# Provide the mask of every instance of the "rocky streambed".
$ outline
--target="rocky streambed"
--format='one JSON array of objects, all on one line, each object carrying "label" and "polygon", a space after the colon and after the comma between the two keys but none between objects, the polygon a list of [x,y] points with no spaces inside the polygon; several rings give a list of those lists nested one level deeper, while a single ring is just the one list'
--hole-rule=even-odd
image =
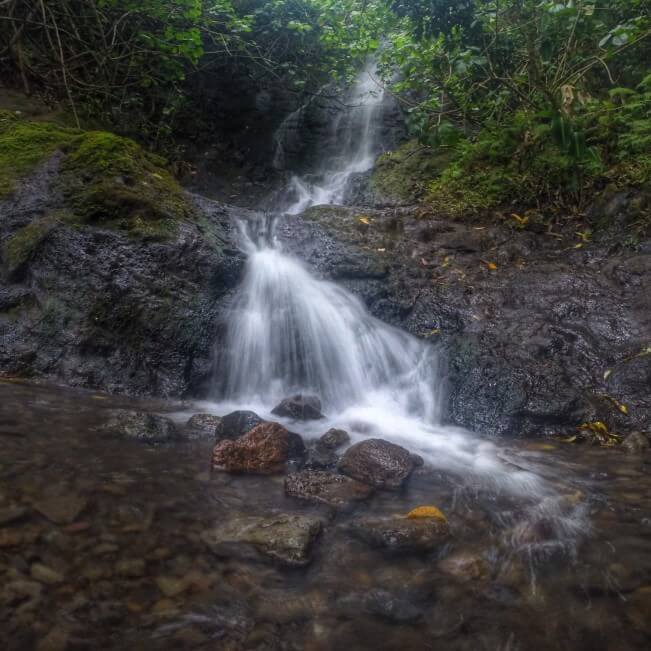
[{"label": "rocky streambed", "polygon": [[[4,381],[0,385],[0,628],[6,649],[338,649],[344,647],[359,649],[641,649],[651,634],[651,490],[647,453],[544,442],[522,442],[504,446],[503,455],[515,470],[535,470],[553,484],[559,498],[553,509],[496,491],[480,490],[472,478],[434,470],[405,448],[373,439],[351,445],[345,432],[334,430],[313,437],[297,415],[305,415],[305,404],[285,406],[270,422],[250,413],[214,414],[202,406],[114,398],[106,394]],[[569,522],[578,517],[585,525],[582,531],[559,530],[553,522]]]}]

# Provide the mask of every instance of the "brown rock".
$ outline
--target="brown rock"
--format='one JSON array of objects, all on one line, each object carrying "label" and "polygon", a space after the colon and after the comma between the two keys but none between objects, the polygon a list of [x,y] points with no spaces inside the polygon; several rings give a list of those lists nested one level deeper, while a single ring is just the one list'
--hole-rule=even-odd
[{"label": "brown rock", "polygon": [[281,473],[285,470],[290,451],[290,434],[281,424],[270,422],[263,422],[244,435],[235,440],[223,440],[216,445],[213,451],[213,467],[227,472],[238,473],[271,474]]},{"label": "brown rock", "polygon": [[413,456],[409,451],[402,447],[380,439],[367,439],[354,445],[347,450],[339,463],[339,471],[359,481],[381,488],[392,490],[396,490],[400,488],[413,470],[416,464]]},{"label": "brown rock", "polygon": [[83,512],[87,505],[87,500],[79,495],[72,494],[49,497],[38,501],[33,505],[35,510],[40,513],[53,523],[58,524],[69,524],[75,521],[79,515]]}]

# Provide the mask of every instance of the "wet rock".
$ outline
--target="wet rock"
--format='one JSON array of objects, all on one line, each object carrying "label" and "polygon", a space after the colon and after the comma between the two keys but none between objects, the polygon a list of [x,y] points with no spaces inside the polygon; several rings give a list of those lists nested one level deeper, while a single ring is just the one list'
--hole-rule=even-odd
[{"label": "wet rock", "polygon": [[357,520],[348,525],[347,529],[352,535],[373,547],[384,548],[393,552],[428,552],[434,550],[447,540],[450,534],[448,523],[435,518],[428,518],[408,519],[404,517],[390,517],[388,518],[365,518]]},{"label": "wet rock", "polygon": [[182,578],[170,576],[160,576],[156,578],[156,584],[163,595],[168,598],[174,598],[188,589],[189,585],[187,581]]},{"label": "wet rock", "polygon": [[275,474],[284,472],[290,456],[290,451],[297,447],[296,437],[291,435],[281,424],[269,422],[263,422],[247,433],[235,440],[222,440],[214,447],[212,464],[214,468],[234,473]]},{"label": "wet rock", "polygon": [[220,556],[235,556],[247,559],[264,559],[276,561],[283,565],[298,567],[306,565],[310,562],[310,551],[321,530],[321,521],[313,517],[285,514],[272,517],[236,517],[221,524],[214,529],[201,535],[204,541],[214,553]]},{"label": "wet rock", "polygon": [[229,439],[233,440],[249,432],[263,421],[258,415],[251,411],[240,410],[228,414],[222,418],[216,429],[216,440]]},{"label": "wet rock", "polygon": [[222,419],[219,417],[212,414],[200,413],[192,416],[188,421],[186,425],[187,428],[193,435],[198,436],[215,437],[218,426],[221,424]]},{"label": "wet rock", "polygon": [[423,612],[409,601],[382,589],[372,589],[366,592],[349,594],[337,601],[337,607],[350,617],[356,618],[360,612],[381,617],[397,623],[417,623],[423,619]]},{"label": "wet rock", "polygon": [[633,432],[627,436],[622,443],[622,446],[627,452],[639,454],[648,450],[651,446],[648,436],[642,432]]},{"label": "wet rock", "polygon": [[11,524],[22,519],[27,515],[28,511],[25,507],[19,506],[8,506],[10,507],[0,508],[0,526],[3,526]]},{"label": "wet rock", "polygon": [[152,444],[178,440],[180,436],[173,421],[166,417],[154,414],[124,410],[116,410],[111,415],[110,419],[105,423],[101,425],[98,431],[104,435],[119,437]]},{"label": "wet rock", "polygon": [[285,480],[285,492],[289,496],[308,501],[326,504],[330,506],[339,507],[346,506],[352,503],[366,499],[371,495],[373,489],[367,485],[345,476],[314,470],[307,470],[287,476]]},{"label": "wet rock", "polygon": [[115,568],[116,573],[121,576],[131,578],[138,578],[145,575],[146,565],[145,560],[139,559],[124,559],[117,562]]},{"label": "wet rock", "polygon": [[61,626],[56,626],[51,629],[45,637],[38,641],[36,647],[36,651],[66,651],[69,647],[70,632],[65,628]]},{"label": "wet rock", "polygon": [[335,450],[350,443],[350,435],[344,430],[332,428],[317,440],[317,444],[319,447],[330,450]]},{"label": "wet rock", "polygon": [[75,521],[80,514],[85,510],[88,504],[88,500],[80,495],[74,494],[63,494],[44,498],[34,502],[33,508],[42,515],[55,524],[69,524]]},{"label": "wet rock", "polygon": [[32,604],[36,604],[40,601],[43,589],[41,584],[37,582],[24,579],[17,579],[12,581],[7,582],[0,593],[0,602],[9,605],[27,601]]},{"label": "wet rock", "polygon": [[49,585],[54,585],[62,583],[65,579],[64,575],[50,567],[40,563],[36,563],[31,566],[30,574],[32,578],[37,581]]},{"label": "wet rock", "polygon": [[311,446],[307,450],[304,466],[307,469],[314,469],[319,470],[332,469],[336,467],[339,461],[339,456],[334,450],[323,447],[317,442],[316,444]]},{"label": "wet rock", "polygon": [[0,532],[0,549],[6,549],[16,547],[23,543],[23,537],[22,532],[16,530],[10,529],[2,529]]},{"label": "wet rock", "polygon": [[414,458],[409,451],[402,447],[380,439],[367,439],[350,447],[346,452],[339,463],[339,470],[350,477],[379,488],[394,490],[399,489],[412,472],[415,466]]},{"label": "wet rock", "polygon": [[273,409],[271,413],[278,416],[300,420],[314,420],[323,418],[321,411],[321,402],[318,396],[297,394],[297,395],[286,398],[278,405]]}]

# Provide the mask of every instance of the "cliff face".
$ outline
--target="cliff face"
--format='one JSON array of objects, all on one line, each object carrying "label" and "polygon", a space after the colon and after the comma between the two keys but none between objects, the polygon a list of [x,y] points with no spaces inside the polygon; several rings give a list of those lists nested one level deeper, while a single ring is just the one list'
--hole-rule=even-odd
[{"label": "cliff face", "polygon": [[287,221],[279,231],[285,246],[307,261],[313,269],[358,294],[376,317],[404,328],[438,346],[446,370],[446,420],[488,434],[516,436],[575,432],[577,425],[604,422],[610,430],[624,432],[648,427],[651,411],[649,391],[651,384],[651,295],[643,288],[651,286],[651,240],[642,240],[633,248],[616,247],[617,235],[605,232],[598,238],[577,248],[573,224],[554,236],[515,228],[508,224],[467,224],[426,216],[414,208],[374,210],[324,206],[310,209],[300,218]]},{"label": "cliff face", "polygon": [[242,258],[231,242],[231,212],[224,206],[185,193],[167,171],[164,161],[145,152],[133,142],[104,132],[81,132],[44,123],[26,123],[5,115],[1,123],[0,137],[6,150],[13,145],[23,153],[20,165],[7,156],[0,171],[5,183],[0,205],[0,372],[6,375],[47,377],[73,384],[136,394],[177,395],[202,392],[211,378],[213,348],[219,340],[224,304],[237,281]]}]

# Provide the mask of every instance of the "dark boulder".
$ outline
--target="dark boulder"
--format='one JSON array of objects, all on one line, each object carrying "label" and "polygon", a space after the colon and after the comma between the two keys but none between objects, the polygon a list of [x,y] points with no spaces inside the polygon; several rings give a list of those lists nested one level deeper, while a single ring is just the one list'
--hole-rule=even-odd
[{"label": "dark boulder", "polygon": [[350,435],[344,430],[332,428],[318,439],[317,443],[320,447],[332,450],[335,450],[350,443]]},{"label": "dark boulder", "polygon": [[417,623],[423,620],[423,612],[409,601],[385,590],[374,588],[365,592],[353,593],[338,599],[337,606],[341,613],[354,619],[361,613],[378,616],[396,623],[404,624]]},{"label": "dark boulder", "polygon": [[379,488],[397,490],[402,486],[415,467],[415,460],[409,451],[402,447],[380,439],[367,439],[350,447],[339,462],[339,471],[357,480]]},{"label": "dark boulder", "polygon": [[273,409],[271,413],[278,416],[298,420],[314,420],[323,418],[321,411],[321,400],[316,396],[298,394],[285,399]]},{"label": "dark boulder", "polygon": [[233,440],[248,432],[263,421],[258,415],[251,411],[240,410],[232,412],[221,418],[221,422],[217,425],[215,434],[217,440],[228,439]]}]

